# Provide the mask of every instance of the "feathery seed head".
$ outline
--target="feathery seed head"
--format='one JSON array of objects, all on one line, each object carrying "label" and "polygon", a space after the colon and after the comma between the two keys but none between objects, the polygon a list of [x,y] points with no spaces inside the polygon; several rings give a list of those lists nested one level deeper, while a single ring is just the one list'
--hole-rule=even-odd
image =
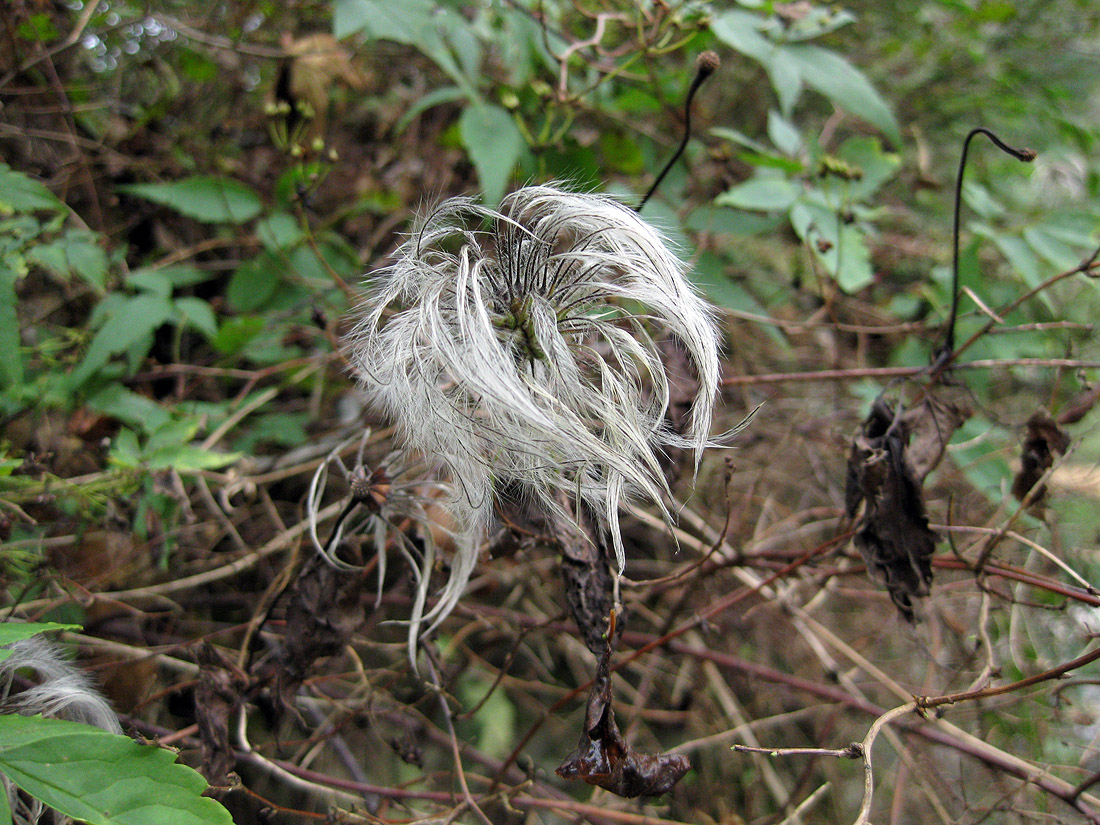
[{"label": "feathery seed head", "polygon": [[[571,192],[555,186],[532,186],[515,191],[494,211],[465,198],[448,199],[420,220],[390,266],[376,274],[360,322],[349,338],[350,357],[369,400],[395,425],[406,448],[440,462],[454,487],[453,509],[473,555],[491,516],[495,486],[507,483],[523,490],[548,511],[560,513],[560,493],[587,504],[610,536],[621,570],[624,560],[617,513],[622,500],[641,497],[663,508],[668,491],[657,457],[666,446],[694,448],[697,460],[707,442],[718,378],[717,330],[709,308],[686,281],[683,266],[660,234],[630,209],[606,196]],[[677,339],[692,361],[700,383],[686,433],[675,434],[664,420],[669,401],[668,378],[655,341],[668,334]],[[462,566],[456,563],[448,591]]]}]

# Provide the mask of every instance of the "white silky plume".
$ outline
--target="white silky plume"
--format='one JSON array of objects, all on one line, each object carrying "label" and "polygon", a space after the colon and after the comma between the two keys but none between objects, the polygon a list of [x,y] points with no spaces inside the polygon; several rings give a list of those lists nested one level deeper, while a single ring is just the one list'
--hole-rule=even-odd
[{"label": "white silky plume", "polygon": [[[658,505],[667,519],[667,485],[658,460],[665,447],[694,448],[697,462],[708,438],[719,374],[718,335],[712,312],[685,278],[685,268],[660,233],[630,209],[606,196],[570,192],[551,185],[516,190],[494,211],[463,197],[446,201],[422,218],[389,267],[375,273],[360,323],[349,336],[349,354],[370,402],[395,425],[405,447],[441,464],[455,489],[450,504],[462,531],[450,579],[434,609],[414,619],[438,622],[452,609],[467,582],[493,511],[494,491],[504,485],[521,490],[546,511],[562,515],[561,494],[583,503],[610,538],[621,571],[625,562],[618,515],[622,502],[640,497]],[[677,339],[694,365],[699,384],[686,434],[673,433],[665,419],[669,401],[668,378],[655,341],[668,334]]]},{"label": "white silky plume", "polygon": [[7,702],[12,679],[17,670],[31,670],[35,675],[37,684],[17,694],[11,701],[14,710],[25,715],[39,714],[89,724],[113,733],[121,733],[121,726],[107,701],[93,686],[88,676],[62,654],[57,645],[38,635],[6,646],[12,655],[0,662],[0,699]]},{"label": "white silky plume", "polygon": [[[106,700],[93,686],[87,675],[64,656],[58,646],[41,636],[33,636],[6,646],[10,655],[0,663],[0,713],[39,714],[92,725],[117,734],[122,732],[118,719]],[[50,809],[38,799],[19,794],[14,783],[0,773],[0,793],[6,794],[14,825],[36,825],[44,820],[59,825],[67,825],[74,820]],[[10,692],[16,671],[32,671],[37,684],[11,697]]]}]

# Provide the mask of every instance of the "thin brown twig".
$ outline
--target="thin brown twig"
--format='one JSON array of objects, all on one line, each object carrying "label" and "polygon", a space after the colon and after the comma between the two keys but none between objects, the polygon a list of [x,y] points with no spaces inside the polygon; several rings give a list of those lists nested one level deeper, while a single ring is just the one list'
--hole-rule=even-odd
[{"label": "thin brown twig", "polygon": [[[911,377],[927,373],[927,367],[868,367],[861,368],[822,370],[754,375],[728,376],[721,381],[723,387],[776,383],[861,380],[866,378],[885,379]],[[1030,367],[1072,369],[1100,369],[1100,361],[1058,358],[1020,358],[1016,359],[986,359],[954,364],[952,370],[971,369],[992,369],[1014,367]],[[970,344],[969,339],[958,349],[959,353]]]}]

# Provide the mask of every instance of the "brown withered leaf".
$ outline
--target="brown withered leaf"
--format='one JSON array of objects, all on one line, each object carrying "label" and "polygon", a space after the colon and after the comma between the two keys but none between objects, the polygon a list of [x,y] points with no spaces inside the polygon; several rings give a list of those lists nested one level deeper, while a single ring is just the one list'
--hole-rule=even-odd
[{"label": "brown withered leaf", "polygon": [[922,482],[941,461],[950,438],[972,414],[972,409],[964,399],[948,400],[928,395],[920,404],[904,412],[901,417],[904,430],[910,440],[905,454],[916,481]]},{"label": "brown withered leaf", "polygon": [[[1044,474],[1052,465],[1056,455],[1064,454],[1070,444],[1070,437],[1050,416],[1045,410],[1039,410],[1031,416],[1026,425],[1026,431],[1022,446],[1021,467],[1013,480],[1012,493],[1021,502],[1032,490]],[[1033,504],[1039,504],[1046,495],[1045,485],[1033,493],[1032,500]]]},{"label": "brown withered leaf", "polygon": [[969,409],[963,404],[949,402],[927,396],[923,402],[900,415],[884,400],[878,399],[851,445],[848,462],[845,500],[847,516],[857,521],[854,542],[866,562],[869,576],[885,585],[895,605],[908,621],[914,620],[912,598],[928,595],[932,581],[931,559],[938,536],[929,528],[923,497],[922,481],[940,461],[951,435],[969,415]]},{"label": "brown withered leaf", "polygon": [[579,779],[626,798],[658,796],[668,792],[691,768],[688,757],[678,754],[650,754],[637,752],[624,740],[617,726],[612,705],[610,667],[612,645],[608,641],[599,659],[597,673],[587,704],[583,731],[577,748],[561,764],[556,771],[562,778],[574,780]]},{"label": "brown withered leaf", "polygon": [[599,655],[604,646],[607,633],[606,617],[612,606],[613,579],[607,549],[602,541],[594,541],[563,523],[557,534],[558,544],[562,553],[561,572],[566,601],[586,645],[594,654]]},{"label": "brown withered leaf", "polygon": [[236,758],[229,734],[229,725],[239,710],[250,685],[250,680],[229,658],[208,642],[198,648],[197,656],[200,667],[198,683],[195,693],[195,708],[202,753],[201,771],[211,785],[222,786],[229,784],[228,775],[235,765]]},{"label": "brown withered leaf", "polygon": [[302,571],[289,594],[286,616],[286,636],[279,656],[278,687],[277,699],[281,711],[292,705],[293,694],[318,659],[335,654],[343,649],[354,632],[362,625],[366,617],[366,581],[362,576],[346,574],[315,558]]}]

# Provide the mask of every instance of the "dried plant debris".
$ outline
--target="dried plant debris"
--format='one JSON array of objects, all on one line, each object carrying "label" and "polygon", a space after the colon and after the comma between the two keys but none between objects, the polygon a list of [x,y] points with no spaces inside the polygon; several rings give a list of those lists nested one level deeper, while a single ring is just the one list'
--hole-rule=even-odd
[{"label": "dried plant debris", "polygon": [[907,620],[913,621],[912,597],[928,595],[932,580],[930,560],[938,537],[929,527],[923,498],[922,481],[940,461],[951,435],[970,415],[968,406],[927,396],[920,404],[904,412],[897,411],[881,398],[876,401],[852,444],[849,456],[846,485],[846,510],[848,517],[856,520],[854,543],[865,560],[871,577],[884,583],[898,609]]},{"label": "dried plant debris", "polygon": [[1028,420],[1022,446],[1021,466],[1013,481],[1012,492],[1017,499],[1022,501],[1029,496],[1032,503],[1037,504],[1042,501],[1046,493],[1045,485],[1040,485],[1038,489],[1033,490],[1047,470],[1052,466],[1056,455],[1064,454],[1070,444],[1070,437],[1045,410],[1039,410]]},{"label": "dried plant debris", "polygon": [[230,724],[240,710],[249,686],[249,678],[223,654],[207,642],[198,648],[199,678],[195,693],[195,710],[200,738],[202,758],[201,772],[212,785],[224,786],[230,783],[229,774],[235,765],[236,757],[229,733]]},{"label": "dried plant debris", "polygon": [[364,576],[347,574],[313,558],[301,573],[289,595],[286,616],[287,633],[278,660],[277,680],[279,685],[278,698],[282,709],[292,706],[293,694],[319,658],[336,654],[345,647],[352,635],[365,622],[367,596]]},{"label": "dried plant debris", "polygon": [[626,798],[659,796],[669,791],[691,768],[688,756],[677,754],[649,754],[636,752],[623,738],[617,726],[612,705],[610,667],[612,644],[607,642],[599,659],[597,673],[587,704],[583,732],[577,748],[557,768],[557,774],[566,779],[580,779]]}]

